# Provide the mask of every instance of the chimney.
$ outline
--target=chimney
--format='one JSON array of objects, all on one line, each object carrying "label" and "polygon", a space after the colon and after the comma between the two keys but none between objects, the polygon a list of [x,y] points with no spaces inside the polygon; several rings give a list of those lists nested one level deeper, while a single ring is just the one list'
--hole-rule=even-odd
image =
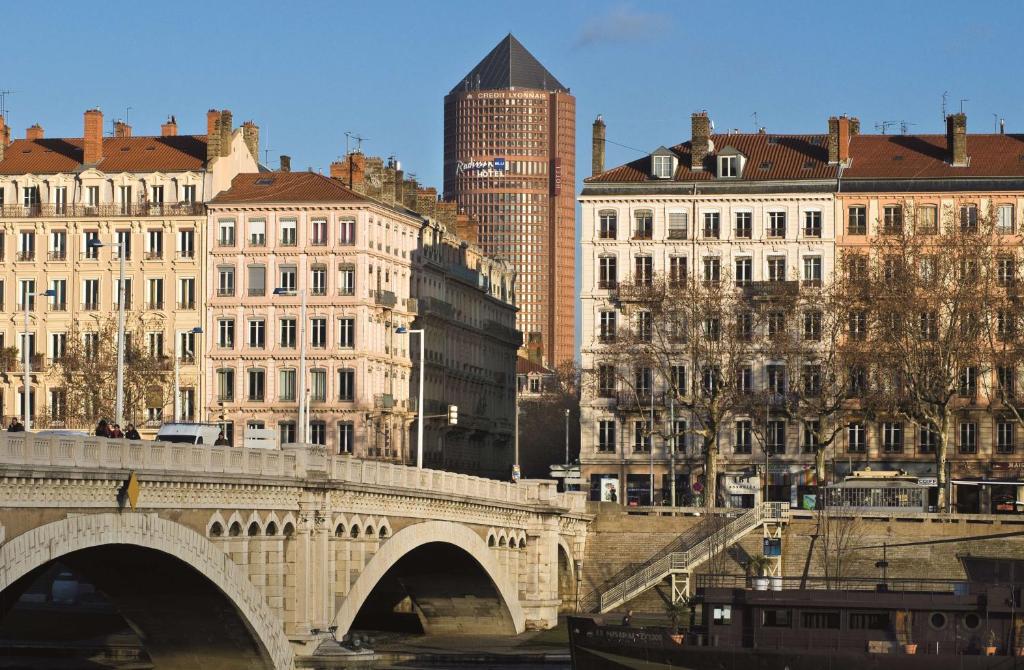
[{"label": "chimney", "polygon": [[860,134],[860,121],[858,117],[850,117],[850,132],[851,138]]},{"label": "chimney", "polygon": [[604,171],[605,157],[605,152],[606,126],[601,115],[598,115],[593,124],[592,129],[592,176],[602,173]]},{"label": "chimney", "polygon": [[365,156],[359,152],[347,154],[346,159],[347,164],[346,168],[348,184],[349,188],[363,194],[365,185]]},{"label": "chimney", "polygon": [[999,133],[1001,134],[1005,134],[1005,119],[1001,118],[999,122]]},{"label": "chimney", "polygon": [[220,117],[220,130],[221,134],[220,155],[225,157],[231,155],[233,130],[232,115],[231,110],[222,110]]},{"label": "chimney", "polygon": [[279,172],[291,172],[291,167],[290,156],[286,155],[280,155],[280,161]]},{"label": "chimney", "polygon": [[132,133],[131,126],[124,122],[120,120],[115,122],[114,129],[114,137],[131,137]]},{"label": "chimney", "polygon": [[702,111],[692,114],[691,120],[691,169],[695,171],[700,171],[704,169],[704,161],[711,150],[710,129],[710,120],[706,111]]},{"label": "chimney", "polygon": [[0,162],[4,159],[6,149],[10,142],[10,130],[6,123],[5,118],[0,114]]},{"label": "chimney", "polygon": [[221,136],[220,129],[220,112],[212,109],[207,112],[207,163],[220,155]]},{"label": "chimney", "polygon": [[829,127],[828,142],[828,162],[832,165],[848,165],[850,158],[851,119],[844,115],[839,117],[830,117],[828,123]]},{"label": "chimney", "polygon": [[242,124],[243,139],[247,147],[257,164],[259,163],[259,128],[253,121],[247,121]]},{"label": "chimney", "polygon": [[161,136],[167,137],[170,136],[176,136],[178,133],[177,125],[175,117],[173,115],[169,117],[167,122],[161,125]]},{"label": "chimney", "polygon": [[32,141],[39,140],[44,138],[44,130],[42,126],[38,123],[26,129],[26,140]]},{"label": "chimney", "polygon": [[335,161],[330,164],[330,176],[332,179],[343,180],[346,174],[345,168],[346,164],[344,161]]},{"label": "chimney", "polygon": [[949,152],[952,167],[966,167],[969,163],[969,157],[967,153],[967,141],[966,114],[961,113],[951,114],[946,117],[947,131],[947,148]]},{"label": "chimney", "polygon": [[83,163],[87,165],[94,165],[103,160],[103,117],[102,112],[98,109],[92,109],[84,112],[84,132]]}]

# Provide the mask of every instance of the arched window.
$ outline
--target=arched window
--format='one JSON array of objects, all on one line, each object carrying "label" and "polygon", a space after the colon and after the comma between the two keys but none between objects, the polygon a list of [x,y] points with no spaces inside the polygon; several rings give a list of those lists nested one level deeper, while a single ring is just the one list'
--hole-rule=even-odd
[{"label": "arched window", "polygon": [[224,530],[222,524],[219,522],[214,522],[211,527],[209,533],[210,537],[222,537]]}]

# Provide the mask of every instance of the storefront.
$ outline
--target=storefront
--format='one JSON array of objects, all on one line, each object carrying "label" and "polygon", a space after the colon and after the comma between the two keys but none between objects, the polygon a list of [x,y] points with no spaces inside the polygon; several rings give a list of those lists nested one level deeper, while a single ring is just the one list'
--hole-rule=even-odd
[{"label": "storefront", "polygon": [[727,473],[722,478],[722,485],[728,506],[735,508],[753,508],[760,497],[762,485],[761,477],[750,470],[746,471]]}]

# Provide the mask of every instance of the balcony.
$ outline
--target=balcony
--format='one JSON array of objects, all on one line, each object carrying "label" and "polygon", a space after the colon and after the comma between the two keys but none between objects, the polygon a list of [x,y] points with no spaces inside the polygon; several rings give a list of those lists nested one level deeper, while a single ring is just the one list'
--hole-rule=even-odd
[{"label": "balcony", "polygon": [[257,288],[251,287],[247,291],[247,295],[251,297],[256,296],[265,296],[266,292],[265,288],[261,287]]},{"label": "balcony", "polygon": [[232,297],[235,295],[235,291],[234,287],[218,287],[216,295],[219,297]]},{"label": "balcony", "polygon": [[683,240],[688,238],[688,231],[685,229],[669,229],[668,234],[668,239],[673,240]]},{"label": "balcony", "polygon": [[99,311],[99,302],[86,301],[82,303],[82,311]]},{"label": "balcony", "polygon": [[162,260],[163,256],[162,250],[153,250],[145,252],[144,256],[144,260]]},{"label": "balcony", "polygon": [[450,303],[431,297],[418,300],[419,314],[425,316],[434,316],[442,318],[452,318],[454,314],[454,309]]},{"label": "balcony", "polygon": [[181,260],[194,260],[196,256],[194,249],[188,249],[186,250],[180,250],[176,256]]},{"label": "balcony", "polygon": [[161,310],[164,308],[164,304],[162,300],[158,300],[154,301],[152,300],[146,302],[146,310]]},{"label": "balcony", "polygon": [[601,289],[612,290],[616,289],[618,285],[617,280],[600,280],[598,283],[598,288]]},{"label": "balcony", "polygon": [[58,312],[63,312],[67,311],[67,304],[64,300],[60,302],[54,302],[50,303],[48,307],[49,311]]},{"label": "balcony", "polygon": [[310,296],[327,296],[327,288],[324,286],[316,286],[311,289]]},{"label": "balcony", "polygon": [[775,298],[787,296],[791,297],[797,295],[799,286],[798,281],[760,281],[752,282],[742,287],[743,298],[754,300]]},{"label": "balcony", "polygon": [[16,261],[23,262],[29,262],[35,260],[35,254],[34,250],[32,251],[21,251],[17,252],[16,257]]},{"label": "balcony", "polygon": [[378,290],[376,291],[370,291],[376,304],[388,308],[394,308],[397,303],[397,296],[391,291]]},{"label": "balcony", "polygon": [[47,255],[47,261],[64,261],[67,259],[67,255],[66,250],[57,250],[49,251]]},{"label": "balcony", "polygon": [[[38,372],[44,371],[47,368],[45,356],[40,353],[30,354],[30,365],[31,371]],[[23,373],[25,371],[23,355],[19,353],[14,361],[6,361],[4,362],[8,372],[19,372]]]},{"label": "balcony", "polygon": [[186,300],[184,301],[179,301],[177,304],[177,308],[180,310],[196,310],[196,302],[193,300]]},{"label": "balcony", "polygon": [[10,219],[15,218],[74,218],[93,217],[97,218],[114,217],[178,216],[196,216],[204,214],[204,205],[200,203],[115,203],[99,205],[58,205],[50,204],[28,205],[0,205],[0,218]]},{"label": "balcony", "polygon": [[234,236],[229,238],[223,238],[217,240],[217,247],[234,247],[236,243]]}]

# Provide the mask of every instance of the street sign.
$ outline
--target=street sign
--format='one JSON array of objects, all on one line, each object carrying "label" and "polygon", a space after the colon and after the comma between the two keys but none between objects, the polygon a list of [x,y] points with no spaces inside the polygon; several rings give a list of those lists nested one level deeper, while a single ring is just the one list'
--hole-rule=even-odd
[{"label": "street sign", "polygon": [[582,475],[579,466],[552,465],[550,468],[550,477],[558,479],[569,477],[570,478],[578,478]]},{"label": "street sign", "polygon": [[587,482],[581,477],[572,477],[564,479],[567,486],[584,486]]}]

